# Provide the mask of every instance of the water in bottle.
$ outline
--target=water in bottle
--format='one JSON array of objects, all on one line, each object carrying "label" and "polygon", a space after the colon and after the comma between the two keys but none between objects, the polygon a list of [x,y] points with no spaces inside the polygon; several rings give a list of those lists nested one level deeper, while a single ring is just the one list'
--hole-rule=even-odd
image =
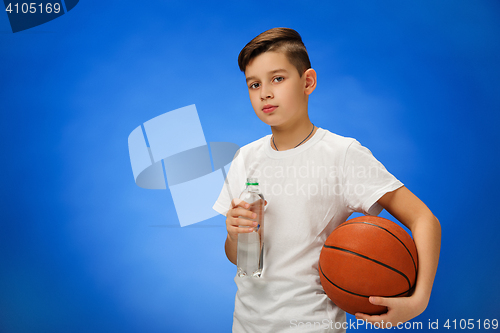
[{"label": "water in bottle", "polygon": [[[237,259],[237,275],[240,277],[248,276],[257,277],[261,277],[263,266],[263,257],[264,215],[264,203],[265,201],[263,196],[260,192],[257,178],[248,178],[247,181],[245,190],[240,194],[240,199],[250,204],[249,210],[256,213],[257,217],[250,220],[257,221],[258,225],[252,228],[252,232],[248,233],[239,233],[238,236]],[[243,228],[248,226],[239,226]]]}]

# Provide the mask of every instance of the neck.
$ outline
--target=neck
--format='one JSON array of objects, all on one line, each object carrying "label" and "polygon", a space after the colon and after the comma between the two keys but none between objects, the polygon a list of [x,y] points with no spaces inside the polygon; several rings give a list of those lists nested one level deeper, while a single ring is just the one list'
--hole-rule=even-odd
[{"label": "neck", "polygon": [[[317,129],[315,126],[313,131],[313,125],[308,118],[307,121],[304,121],[294,126],[280,127],[271,127],[271,129],[273,134],[274,144],[271,140],[271,145],[273,149],[281,151],[287,150],[295,148],[298,144],[303,145],[313,136]],[[302,142],[305,138],[306,140]],[[276,149],[274,146],[275,143]]]}]

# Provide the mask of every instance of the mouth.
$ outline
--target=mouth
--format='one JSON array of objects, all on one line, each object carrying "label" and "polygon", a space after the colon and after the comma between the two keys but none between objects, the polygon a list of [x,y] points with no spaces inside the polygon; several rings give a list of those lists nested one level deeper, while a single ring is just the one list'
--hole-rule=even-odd
[{"label": "mouth", "polygon": [[278,106],[275,106],[267,104],[267,105],[264,106],[262,110],[265,113],[270,113],[274,111],[277,107]]}]

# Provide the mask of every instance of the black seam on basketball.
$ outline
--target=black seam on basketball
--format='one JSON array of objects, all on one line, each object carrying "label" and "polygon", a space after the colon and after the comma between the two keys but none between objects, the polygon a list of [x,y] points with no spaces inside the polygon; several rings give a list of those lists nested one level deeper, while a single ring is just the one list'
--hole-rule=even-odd
[{"label": "black seam on basketball", "polygon": [[404,277],[408,284],[410,290],[412,287],[411,283],[408,277],[402,272],[384,263],[377,260],[361,254],[345,249],[339,247],[331,246],[325,244],[324,247],[332,249],[337,250],[358,256],[371,261],[392,270],[397,273]]},{"label": "black seam on basketball", "polygon": [[404,243],[403,241],[402,241],[395,235],[391,232],[385,228],[376,224],[371,223],[367,222],[348,222],[350,223],[346,223],[339,226],[340,227],[352,224],[366,224],[377,227],[389,233],[394,237],[404,246],[411,258],[413,263],[415,272],[415,275],[416,277],[417,269],[415,261],[415,260],[412,254]]},{"label": "black seam on basketball", "polygon": [[326,276],[322,270],[321,265],[319,265],[319,267],[320,271],[323,276],[324,277],[334,286],[343,291],[356,296],[367,298],[369,298],[369,296],[365,295],[358,294],[345,289],[339,286],[334,283]]},{"label": "black seam on basketball", "polygon": [[[365,298],[369,298],[370,296],[358,294],[351,291],[345,289],[332,282],[325,274],[322,270],[320,263],[319,265],[319,269],[324,278],[327,279],[328,282],[337,288],[347,293],[357,296]],[[398,297],[408,293],[410,291],[408,290],[401,293],[395,295],[387,296],[381,296],[384,297]]]}]

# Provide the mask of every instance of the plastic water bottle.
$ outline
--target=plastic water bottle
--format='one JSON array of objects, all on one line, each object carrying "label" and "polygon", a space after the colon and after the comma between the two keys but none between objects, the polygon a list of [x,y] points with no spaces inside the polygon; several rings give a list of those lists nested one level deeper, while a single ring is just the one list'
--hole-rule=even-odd
[{"label": "plastic water bottle", "polygon": [[[248,178],[247,181],[245,190],[240,194],[240,199],[250,204],[249,210],[256,213],[257,217],[250,220],[258,222],[258,226],[251,228],[254,230],[249,233],[239,233],[238,236],[237,259],[237,276],[242,277],[248,276],[257,277],[261,277],[263,266],[263,258],[264,214],[264,205],[265,201],[263,196],[260,192],[257,178]],[[239,226],[248,228],[248,226]],[[239,216],[241,218],[247,218]]]}]

